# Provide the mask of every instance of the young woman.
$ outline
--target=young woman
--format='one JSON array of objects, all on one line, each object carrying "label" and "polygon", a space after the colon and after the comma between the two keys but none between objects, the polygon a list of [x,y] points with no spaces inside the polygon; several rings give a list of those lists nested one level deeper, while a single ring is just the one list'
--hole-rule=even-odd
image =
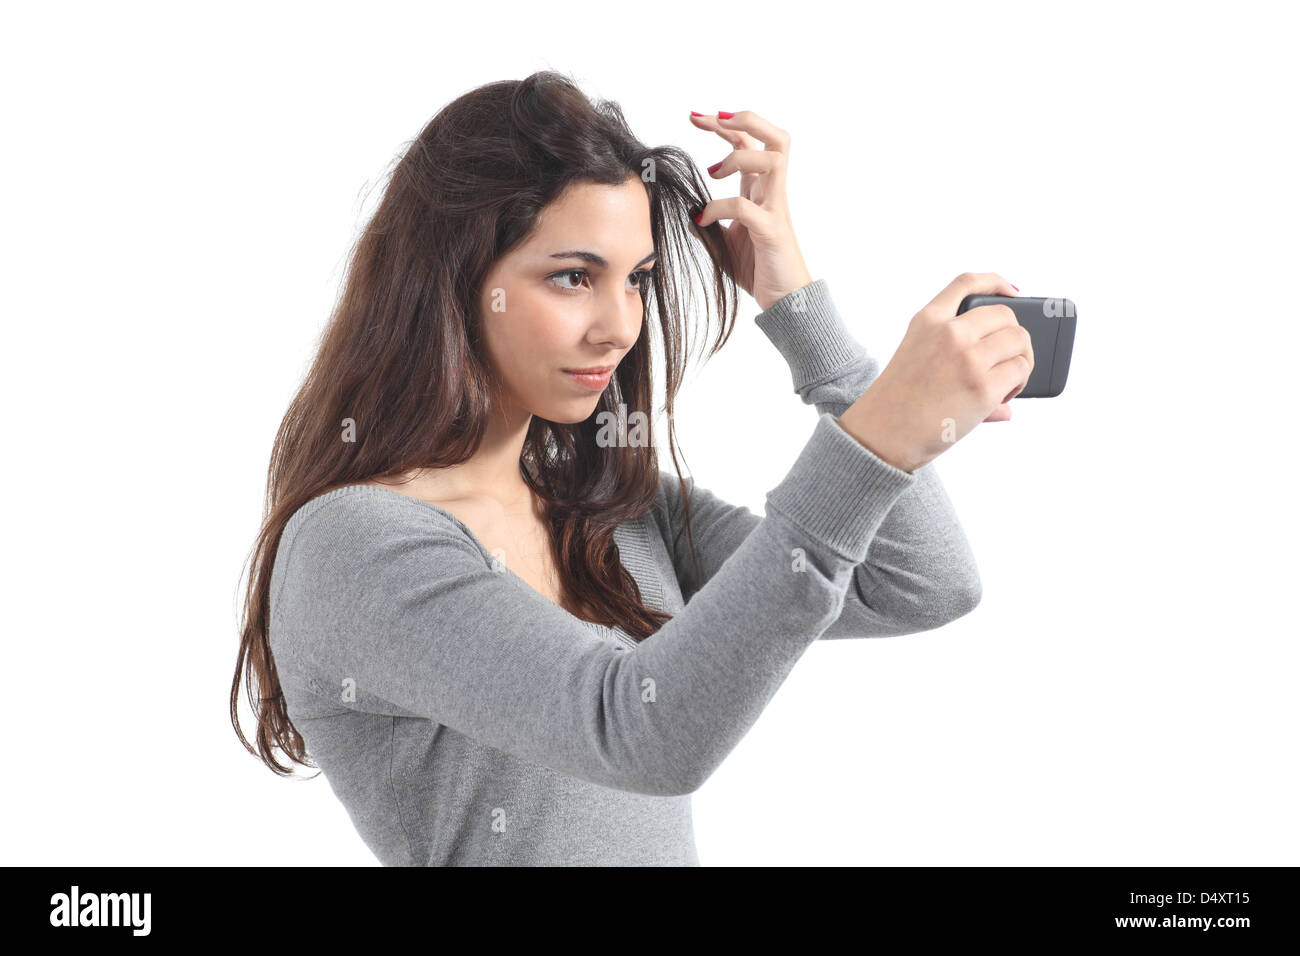
[{"label": "young woman", "polygon": [[[710,174],[741,174],[741,196],[715,200],[683,151],[638,143],[614,103],[593,103],[563,76],[547,72],[470,91],[433,118],[397,163],[381,203],[354,249],[342,297],[276,439],[269,475],[267,516],[255,550],[230,706],[239,739],[277,773],[291,773],[272,753],[321,769],[369,847],[385,865],[568,864],[697,864],[689,798],[741,739],[813,640],[905,634],[935,628],[973,609],[981,594],[976,564],[930,461],[983,421],[1005,420],[1033,365],[1027,337],[1005,306],[954,313],[966,293],[1015,294],[997,275],[961,275],[918,314],[884,372],[846,330],[824,280],[813,281],[799,252],[785,200],[790,136],[753,112],[690,115],[696,128],[716,133],[733,148]],[[682,479],[672,444],[672,401],[684,374],[683,301],[695,248],[712,264],[711,303],[722,318],[713,354],[731,334],[737,283],[761,306],[756,322],[789,363],[795,391],[819,413],[807,443],[758,516]],[[676,474],[660,470],[652,437],[652,329],[663,351],[668,435]],[[258,719],[255,751],[240,729],[236,710],[242,672]],[[729,427],[746,427],[742,396],[724,414]]]}]

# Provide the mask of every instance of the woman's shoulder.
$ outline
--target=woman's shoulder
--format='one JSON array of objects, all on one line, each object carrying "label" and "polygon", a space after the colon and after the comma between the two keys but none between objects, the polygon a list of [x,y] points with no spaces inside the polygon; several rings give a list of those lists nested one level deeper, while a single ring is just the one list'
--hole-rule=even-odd
[{"label": "woman's shoulder", "polygon": [[[663,540],[671,547],[678,534],[682,508],[682,480],[674,471],[660,469],[658,489],[649,512],[645,517],[650,521]],[[693,486],[693,480],[687,476],[685,482],[688,492]]]},{"label": "woman's shoulder", "polygon": [[670,523],[677,521],[682,508],[683,485],[688,495],[696,487],[693,477],[679,477],[676,471],[660,469],[659,486],[653,507],[656,513]]},{"label": "woman's shoulder", "polygon": [[[479,535],[462,515],[432,501],[378,484],[356,483],[338,487],[314,496],[294,511],[286,523],[280,538],[279,552],[344,548],[350,550],[367,541],[374,541],[380,536],[406,538],[411,535],[425,534],[476,554],[485,550]],[[638,521],[651,520],[661,533],[670,532],[677,520],[681,505],[679,480],[675,474],[661,471],[659,486],[651,510]]]},{"label": "woman's shoulder", "polygon": [[276,564],[291,551],[300,560],[328,555],[334,563],[347,559],[365,561],[379,557],[378,552],[402,552],[418,541],[422,545],[449,546],[477,555],[480,549],[467,525],[452,513],[434,504],[391,489],[369,484],[349,484],[315,495],[292,513],[281,532]]},{"label": "woman's shoulder", "polygon": [[458,518],[434,505],[383,487],[354,483],[316,495],[293,512],[281,533],[271,576],[272,614],[282,605],[286,587],[317,595],[326,585],[333,591],[376,586],[382,577],[403,574],[413,565],[454,574],[456,568],[476,566],[484,558],[470,531]]},{"label": "woman's shoulder", "polygon": [[291,515],[285,526],[285,535],[308,523],[323,524],[367,523],[379,518],[387,518],[424,523],[459,531],[465,528],[464,522],[448,510],[436,504],[390,488],[370,483],[355,483],[338,487],[312,497]]}]

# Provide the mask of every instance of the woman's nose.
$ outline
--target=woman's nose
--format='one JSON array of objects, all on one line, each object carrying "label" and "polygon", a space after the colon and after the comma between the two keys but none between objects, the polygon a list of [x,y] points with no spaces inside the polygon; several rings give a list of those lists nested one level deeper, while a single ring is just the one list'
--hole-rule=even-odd
[{"label": "woman's nose", "polygon": [[603,312],[601,320],[592,331],[592,337],[623,350],[630,349],[635,343],[639,335],[644,315],[644,304],[637,301],[618,305]]}]

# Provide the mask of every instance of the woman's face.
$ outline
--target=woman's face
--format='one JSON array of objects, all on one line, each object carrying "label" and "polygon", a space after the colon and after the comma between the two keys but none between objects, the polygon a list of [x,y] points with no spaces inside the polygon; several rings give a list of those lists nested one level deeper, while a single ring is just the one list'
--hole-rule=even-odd
[{"label": "woman's face", "polygon": [[640,178],[632,177],[620,187],[585,183],[573,186],[542,211],[533,235],[494,265],[485,282],[479,303],[486,348],[504,388],[499,398],[514,413],[530,413],[557,423],[575,423],[589,418],[610,378],[584,382],[564,370],[617,365],[638,340],[643,318],[642,288],[648,285],[648,271],[655,263],[648,196]]}]

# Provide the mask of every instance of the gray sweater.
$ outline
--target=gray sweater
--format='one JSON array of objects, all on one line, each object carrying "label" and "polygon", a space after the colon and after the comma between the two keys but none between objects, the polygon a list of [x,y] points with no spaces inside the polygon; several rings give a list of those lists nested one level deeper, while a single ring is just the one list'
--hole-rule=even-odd
[{"label": "gray sweater", "polygon": [[696,581],[683,533],[679,479],[663,469],[653,510],[615,531],[620,560],[637,581],[644,601],[674,617],[640,645],[619,629],[583,622],[544,597],[486,550],[466,525],[445,509],[392,490],[354,484],[319,495],[295,512],[284,530],[272,574],[270,642],[292,722],[366,844],[383,865],[698,865],[689,799],[743,738],[806,649],[816,640],[901,635],[936,628],[970,611],[980,600],[980,583],[973,555],[932,463],[910,474],[882,461],[840,427],[836,419],[875,379],[880,366],[849,334],[821,279],[759,313],[754,320],[788,362],[795,391],[820,414],[786,476],[766,496],[763,518],[691,484],[692,525],[702,574]]}]

